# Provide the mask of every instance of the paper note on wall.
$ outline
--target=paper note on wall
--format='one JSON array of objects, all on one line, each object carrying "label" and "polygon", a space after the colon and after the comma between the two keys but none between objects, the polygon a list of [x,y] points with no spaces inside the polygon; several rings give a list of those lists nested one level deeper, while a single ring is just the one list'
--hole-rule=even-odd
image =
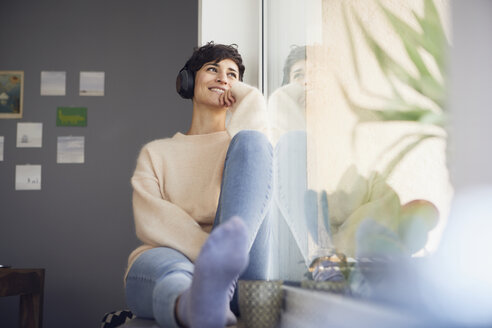
[{"label": "paper note on wall", "polygon": [[15,188],[15,190],[41,190],[41,165],[31,165],[16,165]]},{"label": "paper note on wall", "polygon": [[17,148],[42,148],[42,131],[43,123],[17,123]]},{"label": "paper note on wall", "polygon": [[4,159],[4,137],[2,136],[0,136],[0,161],[3,161]]},{"label": "paper note on wall", "polygon": [[104,96],[104,92],[105,72],[80,72],[80,83],[79,96]]},{"label": "paper note on wall", "polygon": [[57,142],[57,163],[84,163],[84,150],[85,136],[66,136],[64,137],[58,137]]},{"label": "paper note on wall", "polygon": [[66,95],[66,71],[41,71],[41,96],[62,96]]}]

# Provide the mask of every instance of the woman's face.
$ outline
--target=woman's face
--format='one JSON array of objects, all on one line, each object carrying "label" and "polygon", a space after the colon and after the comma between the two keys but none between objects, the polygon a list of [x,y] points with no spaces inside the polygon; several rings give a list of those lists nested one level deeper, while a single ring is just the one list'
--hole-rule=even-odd
[{"label": "woman's face", "polygon": [[213,62],[205,63],[197,72],[195,78],[195,82],[193,102],[198,105],[204,105],[208,107],[214,107],[225,108],[225,105],[220,105],[219,98],[225,91],[229,90],[234,83],[239,80],[239,70],[237,65],[232,59],[225,59],[217,63]]},{"label": "woman's face", "polygon": [[302,85],[306,85],[306,62],[305,60],[301,60],[292,65],[292,66],[290,70],[289,82],[296,82]]}]

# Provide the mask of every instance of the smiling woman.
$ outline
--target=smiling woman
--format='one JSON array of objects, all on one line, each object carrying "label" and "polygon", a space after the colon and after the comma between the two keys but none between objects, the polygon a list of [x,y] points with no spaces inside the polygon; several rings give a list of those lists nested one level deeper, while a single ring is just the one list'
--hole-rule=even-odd
[{"label": "smiling woman", "polygon": [[[241,82],[245,67],[235,46],[210,43],[195,50],[178,76],[176,86],[179,94],[186,99],[192,99],[193,109],[191,125],[186,135],[178,131],[172,138],[156,140],[143,147],[132,179],[134,216],[137,235],[143,244],[130,255],[126,279],[127,304],[137,317],[154,318],[161,326],[220,327],[235,322],[236,302],[233,298],[238,277],[246,279],[265,279],[267,270],[269,239],[270,224],[267,219],[272,187],[272,148],[268,138],[261,132],[266,132],[266,106],[262,94],[256,89]],[[226,113],[231,112],[231,118],[226,128]]]},{"label": "smiling woman", "polygon": [[238,71],[239,69],[236,63],[230,59],[224,59],[219,62],[211,62],[204,64],[196,74],[194,95],[193,99],[194,111],[194,115],[211,110],[215,112],[214,109],[226,109],[234,104],[235,100],[231,93],[231,87],[238,79]]}]

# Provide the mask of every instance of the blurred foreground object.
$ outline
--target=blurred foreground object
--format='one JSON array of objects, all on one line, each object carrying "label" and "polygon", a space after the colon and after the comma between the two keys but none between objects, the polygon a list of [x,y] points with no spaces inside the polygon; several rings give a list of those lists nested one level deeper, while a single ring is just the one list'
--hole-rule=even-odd
[{"label": "blurred foreground object", "polygon": [[492,247],[492,240],[489,235],[492,230],[492,186],[478,186],[462,190],[456,194],[448,224],[441,244],[433,259],[426,268],[422,291],[427,304],[435,313],[438,317],[461,325],[486,326],[492,325],[492,258],[490,254]]}]

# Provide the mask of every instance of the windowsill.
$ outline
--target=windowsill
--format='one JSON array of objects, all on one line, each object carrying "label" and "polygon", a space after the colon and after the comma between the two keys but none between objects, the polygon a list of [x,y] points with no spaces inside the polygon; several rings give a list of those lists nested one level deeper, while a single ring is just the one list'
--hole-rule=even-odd
[{"label": "windowsill", "polygon": [[[310,290],[294,286],[282,285],[283,295],[283,306],[281,311],[279,328],[305,328],[334,327],[338,328],[349,327],[377,327],[381,328],[390,327],[425,327],[430,326],[429,322],[408,313],[376,303],[353,298],[346,296],[326,292]],[[144,328],[158,328],[157,324],[152,320],[136,319],[132,320],[121,327]],[[240,319],[236,328],[242,328],[243,324]]]},{"label": "windowsill", "polygon": [[423,321],[407,313],[381,305],[340,295],[323,292],[302,289],[297,287],[287,286],[283,286],[284,296],[284,303],[281,315],[281,319],[280,327],[284,328],[304,327],[302,328],[317,327],[421,327],[426,325]]}]

